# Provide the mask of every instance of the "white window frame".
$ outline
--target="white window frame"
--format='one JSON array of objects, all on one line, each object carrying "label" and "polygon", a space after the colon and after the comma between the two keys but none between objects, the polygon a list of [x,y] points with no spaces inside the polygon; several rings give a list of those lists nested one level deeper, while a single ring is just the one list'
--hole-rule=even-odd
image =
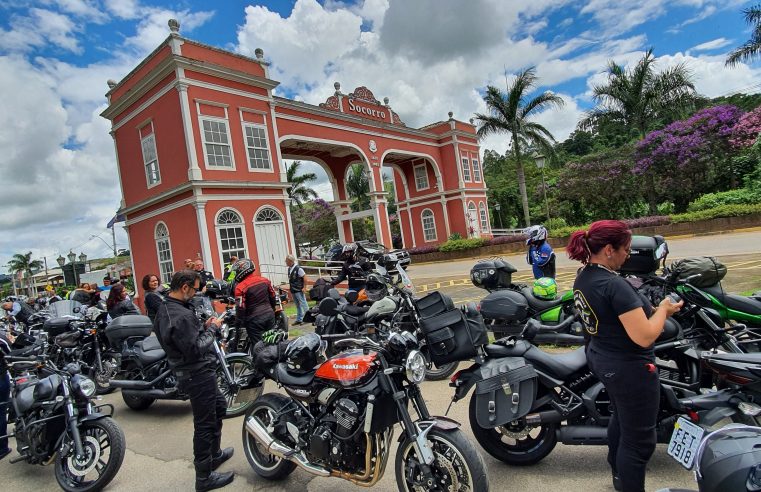
[{"label": "white window frame", "polygon": [[[274,168],[272,158],[272,154],[269,148],[269,137],[266,124],[259,124],[242,120],[242,126],[244,143],[244,147],[246,152],[246,160],[249,172],[257,172],[274,173]],[[262,150],[261,147],[250,147],[248,144],[248,137],[246,131],[249,127],[253,129],[262,130],[264,133],[264,139],[266,147],[263,148],[266,152],[269,166],[268,168],[255,168],[251,166],[251,159],[249,155],[249,149]]]},{"label": "white window frame", "polygon": [[[220,263],[223,269],[225,265],[224,253],[238,252],[241,250],[237,248],[224,250],[222,246],[222,239],[221,234],[223,230],[240,228],[242,240],[243,240],[243,254],[238,256],[239,259],[248,257],[248,243],[245,224],[244,217],[238,210],[231,207],[224,207],[217,212],[214,219]],[[226,212],[230,212],[236,214],[240,222],[236,223],[232,223],[220,224],[219,220],[221,215]]]},{"label": "white window frame", "polygon": [[[424,242],[432,242],[437,240],[437,233],[435,215],[433,211],[429,208],[421,210],[421,222]],[[432,227],[433,237],[429,238],[426,231],[425,219],[430,217],[432,223]],[[430,212],[430,216],[426,216],[426,212]]]},{"label": "white window frame", "polygon": [[[227,113],[227,109],[225,106],[225,118],[220,117],[204,115],[200,113],[200,104],[199,106],[198,115],[199,129],[202,145],[205,168],[209,170],[236,171],[236,166],[230,130],[230,123]],[[207,144],[216,145],[226,145],[229,149],[231,163],[231,167],[215,165],[210,165],[208,159]],[[224,124],[226,132],[227,144],[207,141],[203,124],[206,121]]]},{"label": "white window frame", "polygon": [[470,183],[471,181],[471,173],[469,159],[466,155],[461,155],[461,166],[463,174],[463,181]]},{"label": "white window frame", "polygon": [[[478,214],[478,209],[475,203],[472,200],[467,203],[466,208],[466,227],[468,228],[473,227],[474,231],[471,233],[468,229],[468,237],[479,237],[482,231],[480,231],[480,222]],[[475,226],[478,226],[479,228],[478,234],[476,234]],[[471,226],[471,219],[473,220],[474,226]],[[471,212],[475,215],[471,217]]]},{"label": "white window frame", "polygon": [[[154,228],[154,238],[156,247],[158,264],[159,266],[159,276],[161,283],[170,283],[174,272],[172,251],[171,246],[171,242],[168,228],[165,222],[159,220]],[[162,249],[160,244],[166,242],[166,250],[168,253],[168,259],[162,260],[161,255]],[[159,235],[159,228],[162,226],[167,235]],[[166,273],[162,267],[168,264],[168,270]]]},{"label": "white window frame", "polygon": [[481,230],[481,232],[487,232],[490,230],[487,210],[484,202],[480,202],[479,207],[479,215]]},{"label": "white window frame", "polygon": [[[152,122],[150,122],[151,129],[151,133],[140,139],[141,150],[141,154],[143,158],[144,168],[146,176],[146,183],[148,189],[152,188],[161,184],[161,176],[155,136],[155,133]],[[146,161],[145,147],[143,146],[150,138],[152,141],[155,159],[149,162]],[[151,182],[151,174],[148,166],[155,162],[155,173],[157,177],[156,181]],[[144,125],[138,132],[143,128],[148,125]]]},{"label": "white window frame", "polygon": [[[428,178],[427,165],[426,163],[422,163],[414,166],[413,170],[415,182],[415,188],[417,192],[421,191],[426,190],[430,188],[430,183]],[[419,186],[419,180],[418,171],[422,168],[423,174],[419,177],[424,178],[425,182],[425,186]]]},{"label": "white window frame", "polygon": [[473,174],[473,178],[474,182],[481,183],[482,181],[482,176],[479,159],[476,157],[471,157],[471,162]]}]

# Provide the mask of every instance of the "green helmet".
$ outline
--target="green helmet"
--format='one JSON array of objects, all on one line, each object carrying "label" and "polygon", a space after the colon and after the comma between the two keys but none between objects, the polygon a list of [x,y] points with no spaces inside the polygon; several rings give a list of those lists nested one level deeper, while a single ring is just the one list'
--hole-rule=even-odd
[{"label": "green helmet", "polygon": [[547,277],[542,277],[535,280],[533,284],[533,295],[537,298],[545,300],[555,300],[557,293],[557,283],[553,278]]}]

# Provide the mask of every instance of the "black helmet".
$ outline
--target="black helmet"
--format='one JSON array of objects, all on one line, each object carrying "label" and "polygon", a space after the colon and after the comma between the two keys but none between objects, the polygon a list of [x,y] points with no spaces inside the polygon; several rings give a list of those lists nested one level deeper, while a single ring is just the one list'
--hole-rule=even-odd
[{"label": "black helmet", "polygon": [[357,245],[354,243],[348,243],[344,245],[341,254],[341,259],[345,261],[352,260],[354,259],[357,249]]},{"label": "black helmet", "polygon": [[216,279],[206,282],[206,295],[213,299],[220,298],[229,294],[228,285],[225,281]]},{"label": "black helmet", "polygon": [[289,343],[284,353],[287,367],[290,372],[296,372],[305,373],[309,372],[324,360],[325,347],[327,343],[322,341],[319,335],[311,333],[304,335]]},{"label": "black helmet", "polygon": [[383,276],[377,273],[372,273],[368,275],[365,287],[365,291],[369,300],[373,302],[380,300],[388,295],[388,290],[386,282]]},{"label": "black helmet", "polygon": [[238,283],[240,282],[252,273],[255,272],[256,268],[253,261],[247,258],[243,258],[238,260],[231,265],[230,270],[231,275],[234,275],[233,278],[234,283]]},{"label": "black helmet", "polygon": [[761,428],[737,424],[731,424],[708,435],[700,445],[696,458],[696,477],[700,492],[713,492],[727,490],[740,490],[744,491],[761,490],[761,442]]}]

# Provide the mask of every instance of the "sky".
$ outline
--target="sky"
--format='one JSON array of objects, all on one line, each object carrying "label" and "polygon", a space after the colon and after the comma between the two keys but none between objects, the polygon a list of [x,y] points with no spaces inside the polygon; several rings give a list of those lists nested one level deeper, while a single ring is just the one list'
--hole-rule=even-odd
[{"label": "sky", "polygon": [[[536,91],[554,91],[565,100],[564,108],[538,114],[535,119],[549,128],[559,142],[566,138],[587,109],[592,108],[591,87],[604,81],[608,60],[624,65],[634,63],[652,46],[660,68],[684,62],[692,72],[698,92],[710,97],[761,90],[761,63],[724,68],[726,54],[751,36],[740,11],[754,2],[731,0],[423,0],[275,0],[264,2],[223,1],[61,0],[0,0],[0,146],[8,150],[0,155],[4,185],[0,198],[0,271],[14,253],[32,251],[35,258],[46,257],[50,266],[60,254],[85,252],[90,258],[110,256],[111,233],[105,226],[120,204],[120,195],[114,149],[108,121],[98,116],[106,106],[107,79],[120,80],[168,36],[167,20],[178,18],[183,36],[246,55],[261,47],[271,65],[271,77],[280,82],[276,94],[318,105],[333,93],[333,83],[340,82],[345,93],[366,84],[379,100],[389,96],[391,106],[408,126],[418,127],[447,118],[448,111],[464,122],[485,108],[481,97],[487,84],[503,88],[512,74],[535,65],[540,84]],[[322,195],[331,194],[325,173],[315,164],[306,163],[304,169],[319,174],[315,187]],[[506,137],[492,137],[481,142],[481,149],[506,150]],[[128,248],[124,228],[116,225],[117,248]]]}]

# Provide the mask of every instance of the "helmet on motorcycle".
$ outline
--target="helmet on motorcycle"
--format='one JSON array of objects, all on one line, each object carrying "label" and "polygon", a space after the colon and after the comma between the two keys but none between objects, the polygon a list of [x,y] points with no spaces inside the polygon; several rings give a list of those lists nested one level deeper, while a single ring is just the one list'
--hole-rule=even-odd
[{"label": "helmet on motorcycle", "polygon": [[368,300],[374,302],[380,300],[388,295],[388,290],[386,282],[382,275],[376,273],[372,273],[368,275],[366,283],[365,290]]},{"label": "helmet on motorcycle", "polygon": [[557,294],[557,283],[553,278],[547,277],[542,277],[535,280],[533,284],[532,292],[535,298],[545,300],[554,300]]},{"label": "helmet on motorcycle", "polygon": [[525,244],[537,243],[546,240],[548,233],[546,228],[542,225],[536,225],[528,228],[523,231],[528,237]]},{"label": "helmet on motorcycle", "polygon": [[287,367],[290,372],[294,372],[307,373],[324,360],[324,354],[327,343],[322,340],[318,334],[312,333],[304,335],[289,343],[284,353]]},{"label": "helmet on motorcycle", "polygon": [[252,273],[256,271],[256,268],[253,261],[247,258],[242,258],[233,263],[230,268],[230,271],[233,276],[233,280],[236,284],[240,282],[247,277]]},{"label": "helmet on motorcycle", "polygon": [[228,284],[224,280],[220,280],[214,279],[206,283],[206,295],[212,299],[220,298],[228,294]]},{"label": "helmet on motorcycle", "polygon": [[700,492],[712,492],[726,490],[761,490],[761,432],[761,428],[737,424],[731,424],[708,435],[701,443],[696,456],[696,477]]},{"label": "helmet on motorcycle", "polygon": [[354,243],[348,243],[343,246],[341,253],[341,259],[345,261],[349,261],[354,259],[356,254],[357,249],[357,245]]}]

